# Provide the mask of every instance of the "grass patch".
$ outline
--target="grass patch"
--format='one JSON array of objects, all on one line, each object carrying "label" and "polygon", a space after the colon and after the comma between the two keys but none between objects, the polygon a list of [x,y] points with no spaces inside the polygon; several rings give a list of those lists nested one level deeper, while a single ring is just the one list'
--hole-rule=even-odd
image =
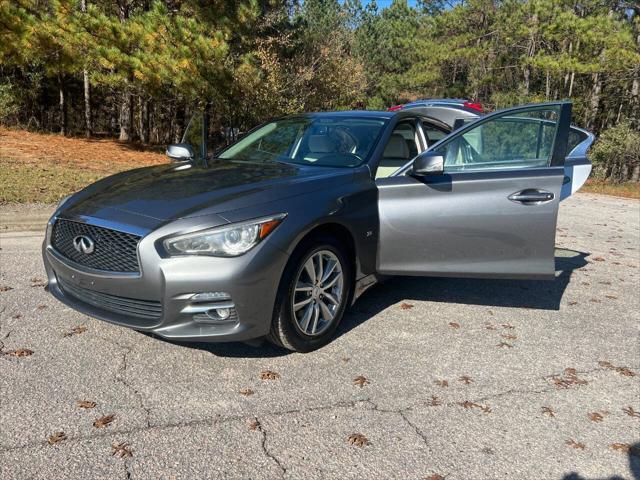
[{"label": "grass patch", "polygon": [[83,188],[87,185],[111,173],[110,172],[84,171],[70,168],[66,165],[53,164],[37,166],[25,163],[20,163],[14,160],[0,157],[0,202],[5,203],[56,203],[62,198]]},{"label": "grass patch", "polygon": [[640,184],[635,182],[617,183],[611,183],[599,180],[588,180],[585,185],[581,188],[581,192],[595,193],[628,198],[640,199]]}]

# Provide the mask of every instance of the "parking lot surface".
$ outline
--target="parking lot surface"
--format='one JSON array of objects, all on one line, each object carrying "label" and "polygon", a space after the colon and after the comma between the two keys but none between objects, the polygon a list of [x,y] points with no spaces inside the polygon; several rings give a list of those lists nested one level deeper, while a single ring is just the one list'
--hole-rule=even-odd
[{"label": "parking lot surface", "polygon": [[30,232],[4,231],[0,241],[0,479],[235,478],[462,479],[640,479],[640,202],[581,193],[562,203],[557,234],[557,278],[551,282],[394,278],[367,291],[346,316],[334,343],[311,354],[292,354],[266,344],[256,348],[242,344],[178,345],[90,318],[57,303],[43,288],[44,273],[40,256],[41,229]]}]

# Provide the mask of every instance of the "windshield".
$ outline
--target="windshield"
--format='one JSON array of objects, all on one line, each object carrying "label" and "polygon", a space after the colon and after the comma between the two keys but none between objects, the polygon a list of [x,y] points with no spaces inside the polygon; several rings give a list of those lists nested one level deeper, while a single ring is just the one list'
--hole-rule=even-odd
[{"label": "windshield", "polygon": [[219,158],[250,162],[277,161],[306,165],[341,167],[356,167],[365,161],[373,148],[386,120],[351,117],[304,117],[288,118],[271,122],[252,132],[219,154]]}]

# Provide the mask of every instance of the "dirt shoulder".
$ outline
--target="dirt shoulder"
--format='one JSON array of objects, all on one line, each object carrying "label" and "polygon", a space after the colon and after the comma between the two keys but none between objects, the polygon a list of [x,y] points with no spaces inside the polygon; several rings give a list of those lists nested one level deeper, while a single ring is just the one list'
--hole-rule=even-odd
[{"label": "dirt shoulder", "polygon": [[144,148],[138,145],[124,143],[111,139],[96,139],[70,138],[52,134],[42,134],[19,130],[6,129],[0,125],[0,203],[54,203],[63,197],[78,190],[99,179],[117,172],[145,166],[166,163],[168,158],[158,151],[159,147]]}]

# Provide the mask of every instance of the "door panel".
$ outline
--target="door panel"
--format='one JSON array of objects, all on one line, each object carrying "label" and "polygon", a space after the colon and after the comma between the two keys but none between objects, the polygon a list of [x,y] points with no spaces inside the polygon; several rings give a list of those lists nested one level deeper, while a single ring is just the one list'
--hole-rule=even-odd
[{"label": "door panel", "polygon": [[[560,167],[486,174],[457,173],[427,182],[410,176],[391,177],[378,181],[380,225],[378,271],[384,274],[524,278],[548,278],[554,275],[554,251],[556,220],[564,170]],[[508,196],[531,187],[554,194],[552,201],[533,205],[511,201]]]},{"label": "door panel", "polygon": [[[430,149],[445,156],[445,173],[437,176],[416,177],[406,174],[378,180],[380,231],[378,257],[378,271],[383,274],[392,274],[503,278],[553,278],[556,221],[564,176],[563,160],[566,153],[566,136],[570,119],[570,104],[558,103],[512,109],[490,115],[453,133]],[[551,108],[555,115],[546,115]]]}]

